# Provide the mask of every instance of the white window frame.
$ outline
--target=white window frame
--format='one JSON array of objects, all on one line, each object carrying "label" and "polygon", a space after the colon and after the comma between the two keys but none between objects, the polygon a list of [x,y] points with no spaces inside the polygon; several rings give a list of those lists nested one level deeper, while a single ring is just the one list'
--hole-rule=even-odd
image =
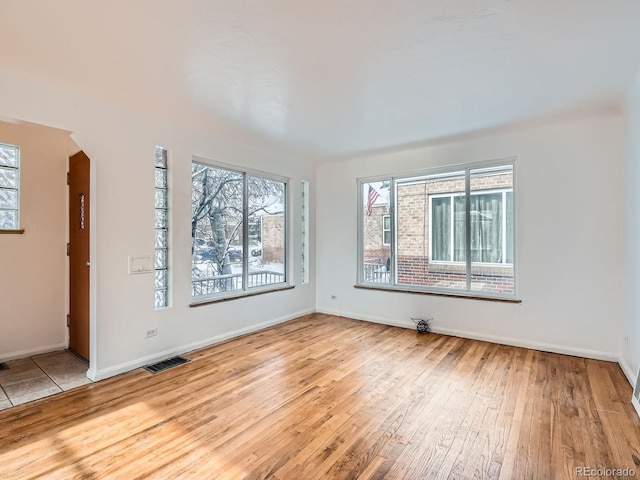
[{"label": "white window frame", "polygon": [[16,150],[16,166],[2,165],[0,167],[4,169],[11,169],[16,171],[16,188],[4,187],[0,187],[0,190],[11,191],[16,191],[16,209],[2,208],[1,211],[16,211],[16,222],[13,228],[2,229],[7,232],[21,232],[21,207],[20,203],[21,177],[21,167],[20,163],[21,151],[20,146],[6,143],[0,143],[0,146],[4,147],[8,147]]},{"label": "white window frame", "polygon": [[[204,166],[232,171],[243,175],[243,187],[244,191],[243,202],[243,289],[239,290],[194,296],[192,293],[190,306],[195,306],[249,296],[292,288],[290,271],[291,263],[290,239],[291,197],[290,178],[278,175],[219,162],[193,155],[192,164],[196,163]],[[249,287],[247,279],[249,273],[247,252],[249,252],[249,224],[247,216],[248,188],[248,176],[255,176],[283,183],[285,185],[284,206],[284,272],[285,282],[276,283],[263,286]],[[192,284],[193,279],[191,275],[189,284]]]},{"label": "white window frame", "polygon": [[[391,218],[390,214],[384,214],[382,217],[382,245],[385,246],[390,246],[391,244]],[[389,220],[389,228],[385,228],[385,219],[388,218]],[[389,242],[385,242],[385,233],[388,233],[389,237]]]},{"label": "white window frame", "polygon": [[[358,237],[357,252],[357,267],[356,286],[374,289],[421,293],[428,293],[460,297],[469,297],[479,299],[500,300],[518,302],[517,296],[518,292],[517,271],[518,258],[517,245],[517,201],[516,197],[517,181],[516,157],[508,157],[499,159],[439,167],[419,171],[362,178],[357,178],[357,233]],[[465,182],[465,192],[460,194],[470,197],[472,193],[470,187],[471,173],[476,170],[505,167],[511,166],[512,172],[512,187],[503,189],[512,192],[513,212],[513,263],[507,264],[480,264],[489,267],[493,265],[512,268],[513,282],[513,293],[501,293],[472,290],[471,279],[472,274],[471,255],[467,255],[466,261],[461,264],[465,266],[466,284],[466,289],[449,289],[416,285],[397,284],[397,257],[396,252],[397,234],[397,219],[395,202],[397,193],[397,183],[408,184],[421,181],[425,178],[448,177],[454,174],[463,174]],[[367,281],[364,277],[364,209],[366,205],[364,201],[364,187],[370,183],[383,181],[390,182],[389,213],[391,217],[391,249],[390,253],[392,274],[388,283],[382,283]],[[465,241],[466,249],[470,250],[471,235],[470,230],[470,202],[466,202],[466,209],[465,219],[467,231]],[[431,217],[431,205],[429,214]]]},{"label": "white window frame", "polygon": [[[450,198],[452,207],[450,215],[451,227],[451,235],[449,240],[450,244],[451,260],[434,260],[432,250],[433,244],[432,237],[428,240],[429,246],[429,263],[444,265],[465,265],[466,262],[453,260],[454,253],[454,242],[455,236],[454,232],[455,218],[455,205],[454,207],[455,198],[465,196],[465,192],[456,192],[454,193],[435,194],[429,195],[429,231],[431,236],[433,232],[432,227],[432,200],[435,198]],[[513,262],[506,262],[507,236],[506,225],[507,221],[506,214],[506,193],[513,193],[513,188],[501,188],[497,189],[490,189],[471,191],[470,196],[476,196],[484,194],[489,194],[502,193],[502,255],[503,261],[499,263],[493,262],[471,262],[475,265],[480,265],[490,267],[513,266]]]}]

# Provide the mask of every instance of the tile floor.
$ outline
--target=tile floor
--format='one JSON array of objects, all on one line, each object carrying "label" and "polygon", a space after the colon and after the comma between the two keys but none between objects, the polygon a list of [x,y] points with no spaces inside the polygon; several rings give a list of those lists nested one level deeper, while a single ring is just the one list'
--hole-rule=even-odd
[{"label": "tile floor", "polygon": [[73,354],[68,351],[59,351],[16,360],[4,362],[6,369],[0,370],[0,410],[16,406],[91,383],[86,376],[88,365]]}]

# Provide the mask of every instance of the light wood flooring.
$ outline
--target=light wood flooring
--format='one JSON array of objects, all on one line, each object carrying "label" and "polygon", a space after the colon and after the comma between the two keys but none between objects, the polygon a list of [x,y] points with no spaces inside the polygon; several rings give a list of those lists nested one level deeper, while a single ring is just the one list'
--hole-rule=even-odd
[{"label": "light wood flooring", "polygon": [[439,335],[419,335],[410,330],[315,314],[187,355],[192,362],[155,375],[140,370],[0,412],[0,478],[210,479],[269,478],[304,480],[340,478],[413,479],[450,478],[551,479],[576,478],[576,467],[607,468],[632,468],[640,472],[640,422],[630,403],[631,388],[616,364],[540,352]]}]

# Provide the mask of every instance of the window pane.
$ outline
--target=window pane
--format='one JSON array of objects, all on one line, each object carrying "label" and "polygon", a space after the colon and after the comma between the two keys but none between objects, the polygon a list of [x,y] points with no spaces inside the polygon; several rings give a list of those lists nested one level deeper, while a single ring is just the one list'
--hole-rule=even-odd
[{"label": "window pane", "polygon": [[454,260],[457,262],[466,262],[466,220],[465,222],[466,214],[466,195],[459,195],[454,198]]},{"label": "window pane", "polygon": [[167,268],[167,249],[156,249],[155,252],[155,268],[158,269],[163,269]]},{"label": "window pane", "polygon": [[164,148],[160,147],[156,147],[155,154],[155,166],[158,167],[166,169],[167,167],[167,152]]},{"label": "window pane", "polygon": [[363,268],[362,277],[365,283],[387,284],[391,283],[391,258],[390,239],[387,243],[384,237],[383,224],[385,216],[389,215],[390,181],[377,181],[379,182],[363,183],[361,192],[363,209],[361,213],[362,217],[362,239],[363,243],[362,250],[362,262]]},{"label": "window pane", "polygon": [[403,179],[396,181],[397,242],[397,284],[403,285],[427,287],[433,289],[464,289],[466,284],[466,270],[463,265],[453,264],[453,254],[456,246],[455,231],[455,218],[452,210],[458,197],[465,191],[465,179],[464,172],[453,172],[446,175],[434,175]]},{"label": "window pane", "polygon": [[17,220],[17,211],[13,210],[0,210],[0,229],[18,229]]},{"label": "window pane", "polygon": [[156,290],[155,293],[155,308],[160,308],[167,307],[168,305],[168,299],[167,290],[165,289],[163,290]]},{"label": "window pane", "polygon": [[193,162],[192,167],[192,295],[197,296],[238,290],[242,290],[243,262],[243,187],[244,177],[242,173]]},{"label": "window pane", "polygon": [[155,170],[155,187],[158,188],[166,189],[167,187],[167,171],[163,169],[157,168]]},{"label": "window pane", "polygon": [[0,208],[7,209],[17,209],[18,198],[18,194],[17,190],[8,190],[0,189]]},{"label": "window pane", "polygon": [[155,228],[160,228],[165,229],[167,226],[167,210],[160,209],[156,209],[155,212]]},{"label": "window pane", "polygon": [[158,289],[166,289],[167,287],[167,270],[158,270],[156,271],[155,272],[155,288]]},{"label": "window pane", "polygon": [[11,168],[0,168],[0,187],[18,189],[18,170]]},{"label": "window pane", "polygon": [[156,229],[155,232],[155,248],[164,248],[168,245],[167,238],[167,231],[163,229]]},{"label": "window pane", "polygon": [[248,183],[249,247],[248,258],[249,269],[248,282],[248,288],[285,282],[285,244],[286,240],[285,223],[286,200],[285,183],[256,176],[248,176]]},{"label": "window pane", "polygon": [[432,221],[431,228],[432,250],[432,259],[436,261],[452,261],[451,250],[451,236],[452,232],[451,215],[451,201],[452,197],[438,197],[432,199],[431,212],[431,217]]},{"label": "window pane", "polygon": [[155,207],[158,208],[162,208],[166,209],[167,207],[167,190],[165,189],[156,188],[155,193]]},{"label": "window pane", "polygon": [[471,184],[471,290],[503,294],[511,294],[515,292],[513,269],[513,209],[512,204],[513,192],[513,166],[471,170]]},{"label": "window pane", "polygon": [[18,167],[18,148],[8,145],[0,144],[0,165],[8,166],[13,167]]}]

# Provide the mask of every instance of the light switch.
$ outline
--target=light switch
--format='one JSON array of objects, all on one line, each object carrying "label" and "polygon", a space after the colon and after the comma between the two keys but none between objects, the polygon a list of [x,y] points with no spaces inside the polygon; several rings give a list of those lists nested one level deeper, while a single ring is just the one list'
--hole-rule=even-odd
[{"label": "light switch", "polygon": [[151,273],[154,269],[153,270],[152,257],[150,256],[129,256],[129,275],[136,274]]}]

